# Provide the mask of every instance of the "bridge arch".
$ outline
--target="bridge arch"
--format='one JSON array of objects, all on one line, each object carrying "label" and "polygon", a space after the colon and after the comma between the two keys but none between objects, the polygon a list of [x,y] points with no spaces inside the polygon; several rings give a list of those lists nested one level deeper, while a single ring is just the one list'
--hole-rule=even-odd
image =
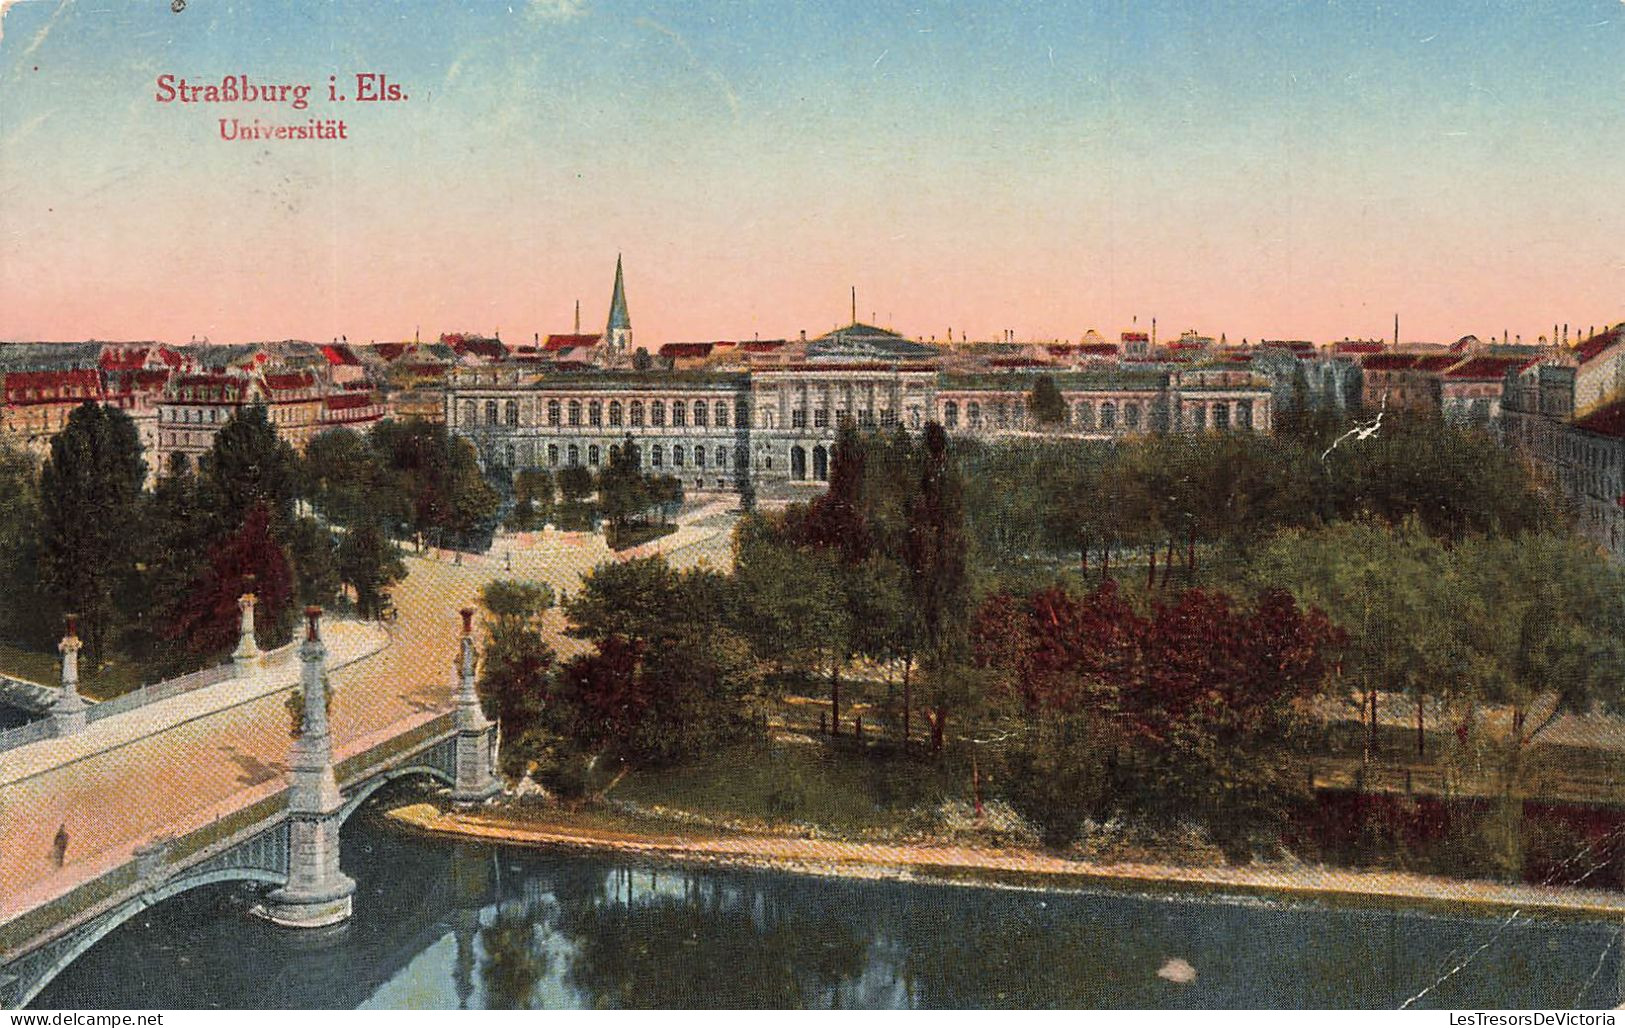
[{"label": "bridge arch", "polygon": [[75,930],[58,943],[47,944],[43,949],[43,955],[38,973],[23,976],[21,991],[12,1002],[13,1009],[24,1009],[64,970],[108,935],[137,915],[183,893],[206,886],[231,882],[252,882],[273,886],[285,885],[288,877],[282,873],[252,868],[221,868],[198,874],[184,874],[136,896],[84,926]]},{"label": "bridge arch", "polygon": [[430,765],[415,764],[378,773],[363,784],[353,794],[346,798],[345,802],[338,814],[340,824],[344,823],[365,801],[386,784],[402,778],[417,775],[425,775],[449,786],[455,786],[455,780],[446,770]]}]

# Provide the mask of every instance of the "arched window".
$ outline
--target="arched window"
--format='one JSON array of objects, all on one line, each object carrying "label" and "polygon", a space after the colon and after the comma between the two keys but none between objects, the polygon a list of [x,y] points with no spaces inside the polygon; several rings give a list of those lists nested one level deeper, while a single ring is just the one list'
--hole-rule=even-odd
[{"label": "arched window", "polygon": [[603,415],[602,402],[595,400],[589,402],[588,409],[589,424],[594,427],[598,427],[602,425],[603,421]]},{"label": "arched window", "polygon": [[672,451],[672,462],[674,467],[682,468],[685,464],[685,451],[683,445],[674,445]]},{"label": "arched window", "polygon": [[622,404],[618,401],[611,401],[608,408],[609,418],[609,425],[613,427],[618,427],[622,426],[623,412]]},{"label": "arched window", "polygon": [[708,421],[708,407],[706,402],[702,400],[697,400],[693,406],[693,426],[702,428],[707,427]]},{"label": "arched window", "polygon": [[724,428],[728,426],[728,407],[726,403],[719,402],[715,405],[714,414],[715,427]]},{"label": "arched window", "polygon": [[519,423],[519,408],[517,402],[513,400],[509,400],[505,402],[504,415],[505,424],[509,427],[517,427]]},{"label": "arched window", "polygon": [[967,404],[966,416],[969,428],[973,430],[978,430],[981,426],[981,411],[979,402],[972,401]]},{"label": "arched window", "polygon": [[1073,412],[1073,420],[1077,427],[1086,430],[1091,430],[1095,427],[1094,420],[1094,408],[1092,402],[1082,401],[1075,405]]},{"label": "arched window", "polygon": [[[477,405],[472,401],[468,401],[464,407],[464,425],[473,425],[477,424]],[[189,416],[186,420],[190,420]]]},{"label": "arched window", "polygon": [[611,444],[608,450],[609,462],[612,467],[619,462],[620,456],[620,447],[615,444]]},{"label": "arched window", "polygon": [[578,445],[570,444],[567,450],[567,462],[569,466],[577,466],[580,462],[580,457]]},{"label": "arched window", "polygon": [[600,455],[600,451],[598,446],[595,444],[588,447],[588,462],[590,466],[598,467]]},{"label": "arched window", "polygon": [[696,446],[694,450],[694,464],[696,468],[705,468],[705,448],[702,446]]},{"label": "arched window", "polygon": [[547,459],[550,466],[556,467],[559,462],[559,447],[555,444],[550,444],[547,448]]},{"label": "arched window", "polygon": [[650,452],[651,466],[657,468],[663,467],[663,445],[656,444],[652,446]]},{"label": "arched window", "polygon": [[568,424],[573,427],[581,426],[581,418],[582,410],[580,400],[570,400],[568,407]]},{"label": "arched window", "polygon": [[561,409],[559,401],[555,399],[547,401],[547,422],[549,426],[559,427],[561,418]]},{"label": "arched window", "polygon": [[641,400],[633,400],[630,404],[630,424],[634,427],[642,427],[644,423],[644,407]]},{"label": "arched window", "polygon": [[1138,430],[1141,422],[1141,414],[1140,405],[1136,403],[1127,403],[1124,408],[1124,417],[1125,427],[1129,430]]},{"label": "arched window", "polygon": [[716,451],[716,462],[718,467],[722,469],[727,469],[729,462],[727,449],[724,447],[718,447]]},{"label": "arched window", "polygon": [[665,406],[663,401],[656,400],[651,403],[650,410],[650,421],[652,426],[657,427],[664,427],[666,422],[665,415]]},{"label": "arched window", "polygon": [[485,404],[486,425],[496,425],[498,422],[498,407],[497,402],[493,400],[488,400]]},{"label": "arched window", "polygon": [[1116,408],[1112,402],[1108,401],[1100,404],[1100,428],[1109,431],[1116,429]]},{"label": "arched window", "polygon": [[686,405],[684,401],[678,400],[672,402],[671,409],[671,422],[674,427],[681,427],[686,425]]},{"label": "arched window", "polygon": [[910,406],[908,409],[908,421],[910,430],[918,430],[921,426],[921,409],[917,406]]},{"label": "arched window", "polygon": [[945,426],[950,429],[956,429],[959,424],[959,407],[957,402],[950,400],[945,403],[943,410],[943,422]]}]

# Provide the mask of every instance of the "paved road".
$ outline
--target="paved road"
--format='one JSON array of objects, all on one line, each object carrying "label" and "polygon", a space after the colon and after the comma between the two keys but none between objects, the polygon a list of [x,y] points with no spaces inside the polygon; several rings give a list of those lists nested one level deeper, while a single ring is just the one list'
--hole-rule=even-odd
[{"label": "paved road", "polygon": [[[79,737],[36,744],[0,755],[0,922],[128,861],[134,850],[157,837],[184,834],[282,789],[291,739],[286,697],[297,681],[298,662],[292,659],[261,682],[223,684],[96,723]],[[458,608],[477,605],[479,589],[494,578],[522,578],[548,582],[557,591],[576,591],[584,573],[615,556],[598,536],[571,532],[532,543],[500,538],[489,555],[454,562],[413,556],[407,559],[408,575],[393,596],[399,615],[384,641],[377,626],[331,621],[327,631],[334,671],[332,720],[337,760],[360,752],[450,710],[460,621]],[[704,507],[684,520],[698,523],[661,542],[675,564],[728,566],[730,518]],[[563,658],[586,645],[562,636],[562,618],[556,610],[547,616],[547,633]],[[56,867],[52,843],[61,825],[70,838],[64,867]]]}]

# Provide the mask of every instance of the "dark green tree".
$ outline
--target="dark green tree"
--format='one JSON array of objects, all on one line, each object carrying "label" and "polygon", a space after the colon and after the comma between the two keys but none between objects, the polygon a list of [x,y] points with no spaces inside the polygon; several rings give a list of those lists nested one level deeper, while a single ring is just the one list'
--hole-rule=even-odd
[{"label": "dark green tree", "polygon": [[0,442],[0,638],[17,644],[47,643],[51,627],[45,623],[39,576],[40,520],[39,465],[26,451],[7,442]]},{"label": "dark green tree", "polygon": [[1061,424],[1067,420],[1068,407],[1052,376],[1042,373],[1036,379],[1028,396],[1028,410],[1039,424],[1049,426]]},{"label": "dark green tree", "polygon": [[950,457],[946,432],[934,421],[927,426],[920,452],[919,485],[909,509],[908,532],[903,553],[918,614],[924,671],[932,705],[929,715],[934,749],[942,749],[946,721],[951,707],[966,700],[963,645],[970,606],[967,549],[961,482]]},{"label": "dark green tree", "polygon": [[340,581],[355,591],[357,608],[362,617],[377,617],[382,613],[388,600],[390,588],[405,577],[406,567],[395,546],[375,521],[365,521],[348,531],[337,546],[336,571]]},{"label": "dark green tree", "polygon": [[52,440],[51,451],[40,476],[40,579],[46,605],[56,616],[48,620],[58,624],[61,612],[77,611],[83,619],[90,669],[98,668],[108,655],[108,643],[119,622],[114,603],[115,592],[134,577],[139,536],[130,530],[137,524],[145,470],[139,437],[133,421],[121,410],[87,402],[71,412],[66,427]]},{"label": "dark green tree", "polygon": [[265,505],[275,530],[280,530],[292,516],[293,504],[299,490],[300,474],[298,459],[291,446],[279,438],[263,404],[242,408],[233,415],[215,436],[211,451],[203,459],[202,481],[208,502],[215,512],[224,531],[233,531],[242,524],[249,510],[258,505]]}]

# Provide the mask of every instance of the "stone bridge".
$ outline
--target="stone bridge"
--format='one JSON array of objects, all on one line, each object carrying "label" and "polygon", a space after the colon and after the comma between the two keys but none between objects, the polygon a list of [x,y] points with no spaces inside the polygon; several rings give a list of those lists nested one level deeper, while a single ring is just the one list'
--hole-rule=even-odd
[{"label": "stone bridge", "polygon": [[[124,922],[166,899],[199,887],[228,882],[252,882],[266,890],[256,913],[293,930],[338,925],[350,917],[354,884],[339,867],[339,829],[372,793],[390,781],[407,776],[425,776],[449,785],[454,803],[484,802],[500,789],[494,773],[496,730],[483,716],[475,690],[475,656],[471,609],[463,610],[453,708],[359,750],[335,763],[328,718],[329,686],[319,608],[309,608],[304,641],[299,646],[302,721],[291,747],[285,786],[184,835],[157,838],[136,849],[129,859],[0,923],[0,1008],[25,1007],[64,968]],[[71,629],[64,650],[64,687],[71,693],[77,640]]]}]

